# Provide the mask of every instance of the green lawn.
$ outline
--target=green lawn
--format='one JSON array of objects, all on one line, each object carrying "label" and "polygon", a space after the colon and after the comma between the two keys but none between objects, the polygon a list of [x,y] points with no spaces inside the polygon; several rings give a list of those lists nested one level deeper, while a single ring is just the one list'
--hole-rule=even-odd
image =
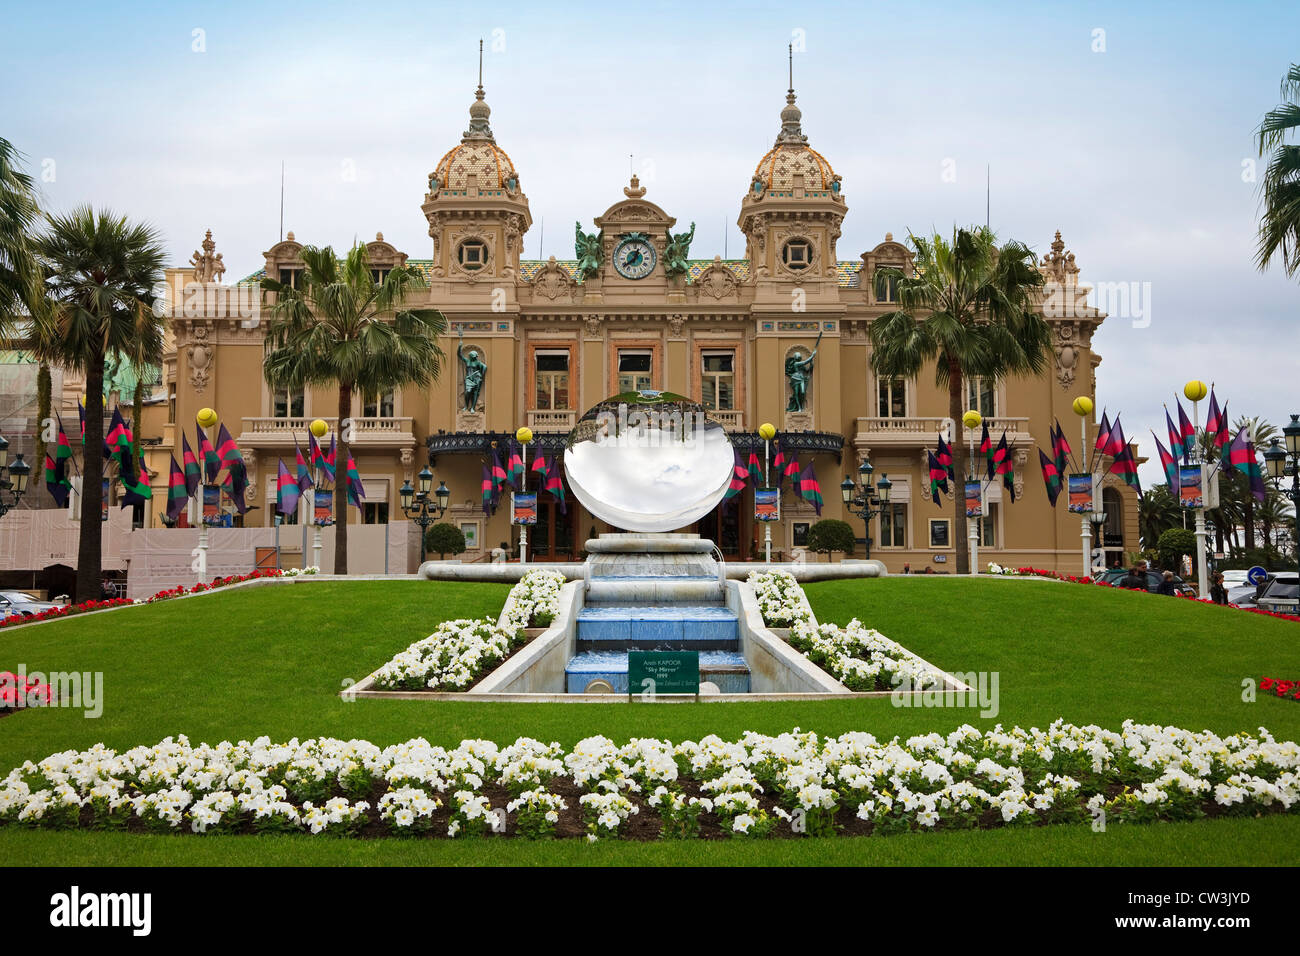
[{"label": "green lawn", "polygon": [[[1242,702],[1242,679],[1300,674],[1300,624],[1153,596],[1049,582],[930,580],[839,581],[806,588],[820,620],[845,623],[855,615],[946,670],[999,672],[1001,710],[996,719],[982,720],[974,709],[897,709],[887,700],[644,705],[493,704],[339,700],[344,679],[359,679],[445,618],[497,614],[508,590],[507,585],[412,582],[319,582],[252,588],[3,632],[0,669],[104,671],[104,715],[93,721],[70,709],[35,710],[0,719],[0,767],[101,741],[115,747],[149,744],[179,732],[198,740],[326,735],[365,738],[381,745],[417,736],[448,745],[470,736],[507,741],[523,734],[567,744],[597,732],[617,740],[650,735],[677,740],[713,733],[732,738],[747,729],[773,734],[797,726],[827,734],[864,729],[882,737],[949,730],[962,723],[1044,725],[1057,717],[1117,728],[1125,717],[1224,733],[1265,726],[1279,738],[1300,739],[1300,706],[1272,698]],[[150,863],[264,862],[269,863],[565,862],[688,863],[900,862],[1077,863],[1279,862],[1276,846],[1298,844],[1300,818],[1168,824],[1095,834],[1084,826],[864,839],[772,841],[750,847],[697,844],[644,846],[501,843],[466,845],[388,840],[357,844],[306,838],[203,838],[0,830],[11,862]]]}]

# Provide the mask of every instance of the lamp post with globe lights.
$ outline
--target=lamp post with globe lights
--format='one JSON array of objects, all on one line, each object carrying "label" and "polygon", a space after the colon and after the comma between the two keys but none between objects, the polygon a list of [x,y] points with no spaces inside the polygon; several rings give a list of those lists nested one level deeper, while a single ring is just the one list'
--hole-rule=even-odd
[{"label": "lamp post with globe lights", "polygon": [[878,483],[873,483],[872,478],[874,467],[869,460],[865,459],[858,467],[859,481],[856,485],[850,476],[846,476],[840,486],[843,501],[846,509],[849,513],[863,518],[865,529],[865,558],[870,559],[871,538],[870,531],[870,521],[876,516],[884,513],[887,509],[892,484],[884,472]]},{"label": "lamp post with globe lights", "polygon": [[[197,506],[199,529],[199,538],[196,557],[196,569],[200,582],[207,582],[207,560],[209,545],[209,524],[204,512],[205,508],[207,481],[207,460],[199,462],[199,490]],[[209,407],[203,407],[196,415],[196,423],[204,440],[210,442],[208,430],[217,424],[218,416],[215,410]],[[201,446],[200,457],[204,454]]]},{"label": "lamp post with globe lights", "polygon": [[[764,490],[770,489],[769,461],[770,457],[770,442],[775,437],[776,429],[770,422],[763,422],[759,428],[759,436],[764,440]],[[771,521],[764,521],[764,540],[765,560],[766,564],[771,564]]]},{"label": "lamp post with globe lights", "polygon": [[[313,552],[313,565],[319,569],[323,547],[322,540],[322,527],[335,521],[333,516],[321,517],[316,510],[317,494],[323,494],[327,500],[332,500],[334,490],[331,483],[325,480],[326,473],[316,465],[311,500],[314,532],[312,548]],[[319,418],[310,422],[309,429],[319,444],[322,443],[329,430],[328,423]],[[322,483],[331,485],[327,488],[322,487]]]},{"label": "lamp post with globe lights", "polygon": [[449,505],[450,491],[441,480],[437,489],[430,494],[434,475],[427,465],[417,475],[418,488],[412,486],[408,479],[399,490],[401,506],[406,517],[412,520],[421,528],[420,541],[420,563],[424,562],[426,557],[425,536],[428,527],[445,514]]},{"label": "lamp post with globe lights", "polygon": [[1300,571],[1300,415],[1292,414],[1290,423],[1283,428],[1284,443],[1274,436],[1265,452],[1264,457],[1269,478],[1279,488],[1284,478],[1289,476],[1292,480],[1290,491],[1282,491],[1293,503],[1295,524],[1293,534],[1297,555],[1297,567]]},{"label": "lamp post with globe lights", "polygon": [[[17,506],[22,496],[26,493],[31,467],[24,461],[21,453],[15,453],[15,460],[11,465],[8,461],[9,441],[0,435],[0,474],[7,472],[7,477],[0,478],[0,517],[4,516],[8,511]],[[11,503],[4,502],[3,491],[8,491],[12,499]]]},{"label": "lamp post with globe lights", "polygon": [[[534,438],[532,430],[525,425],[516,430],[515,437],[522,447],[522,454],[523,472],[520,479],[521,494],[526,493],[526,489],[528,470],[528,446]],[[520,523],[520,563],[527,563],[527,523]],[[512,521],[515,516],[512,512]]]}]

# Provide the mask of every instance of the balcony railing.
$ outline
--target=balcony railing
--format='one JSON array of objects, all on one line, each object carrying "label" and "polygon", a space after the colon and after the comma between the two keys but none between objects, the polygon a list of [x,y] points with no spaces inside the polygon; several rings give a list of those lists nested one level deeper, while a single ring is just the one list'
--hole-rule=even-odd
[{"label": "balcony railing", "polygon": [[[924,417],[911,416],[907,417],[858,417],[856,441],[871,445],[921,445],[931,443],[949,418],[943,417]],[[996,416],[983,419],[995,441],[1005,430],[1010,440],[1029,440],[1027,425],[1029,418],[1022,416]],[[967,442],[973,433],[959,423],[955,423],[960,432],[957,436],[962,442]],[[974,437],[978,439],[982,425],[974,431]]]},{"label": "balcony railing", "polygon": [[742,410],[722,409],[707,409],[707,416],[719,424],[727,431],[744,431],[744,414]]},{"label": "balcony railing", "polygon": [[527,425],[531,429],[538,432],[545,432],[570,431],[576,424],[577,411],[564,409],[550,410],[531,409],[526,412]]},{"label": "balcony railing", "polygon": [[[242,419],[243,432],[237,439],[240,444],[250,445],[292,446],[295,438],[304,443],[310,424],[317,416],[305,417],[246,417]],[[378,446],[410,446],[414,441],[411,416],[354,416],[350,444]],[[337,426],[337,417],[321,416],[333,433]]]}]

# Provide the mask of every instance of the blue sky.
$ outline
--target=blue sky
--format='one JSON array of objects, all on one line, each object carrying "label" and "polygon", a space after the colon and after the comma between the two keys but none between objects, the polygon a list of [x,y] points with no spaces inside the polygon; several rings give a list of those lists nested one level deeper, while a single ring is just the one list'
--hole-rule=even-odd
[{"label": "blue sky", "polygon": [[[621,197],[631,159],[654,201],[697,231],[691,255],[744,254],[735,221],[752,169],[779,129],[788,41],[803,38],[794,73],[805,133],[840,173],[849,210],[837,251],[852,260],[884,238],[985,219],[985,165],[991,168],[992,226],[1043,253],[1058,227],[1088,282],[1150,283],[1150,324],[1112,316],[1099,333],[1099,404],[1123,411],[1126,430],[1154,458],[1148,425],[1161,433],[1162,405],[1191,376],[1214,381],[1234,414],[1259,414],[1279,423],[1300,406],[1293,316],[1300,298],[1297,282],[1252,265],[1258,197],[1241,164],[1254,157],[1252,130],[1278,97],[1279,80],[1300,54],[1300,6],[1293,4],[858,4],[372,4],[32,4],[9,10],[0,44],[0,83],[9,92],[0,126],[41,176],[45,204],[56,211],[87,200],[157,224],[177,265],[184,263],[210,227],[233,275],[253,272],[279,233],[280,163],[286,164],[285,226],[306,242],[344,244],[379,232],[415,258],[430,255],[420,204],[428,172],[464,129],[476,79],[477,41],[486,39],[485,84],[497,140],[515,161],[534,216],[525,255],[571,257],[574,219],[587,223]],[[1147,484],[1160,479],[1154,461],[1142,471]]]}]

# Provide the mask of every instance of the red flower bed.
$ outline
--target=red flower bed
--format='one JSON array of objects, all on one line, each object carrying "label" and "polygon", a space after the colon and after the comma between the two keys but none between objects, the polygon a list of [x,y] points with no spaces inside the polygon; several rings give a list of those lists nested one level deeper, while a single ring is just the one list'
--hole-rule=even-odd
[{"label": "red flower bed", "polygon": [[16,626],[29,623],[34,623],[102,609],[131,605],[133,601],[123,598],[115,598],[103,600],[92,600],[73,605],[52,608],[30,616],[20,615],[11,615],[0,620],[0,628]]},{"label": "red flower bed", "polygon": [[39,679],[18,675],[4,670],[0,675],[0,714],[6,714],[18,708],[36,705],[48,705],[52,699],[50,685],[41,683]]},{"label": "red flower bed", "polygon": [[201,583],[188,587],[182,585],[160,591],[143,602],[137,602],[123,597],[104,600],[92,600],[73,605],[53,608],[31,616],[13,615],[0,620],[0,628],[44,621],[96,610],[133,605],[139,603],[150,603],[191,594],[200,593],[240,582],[262,578],[274,578],[284,576],[281,569],[261,569],[245,574],[214,578],[210,583]]},{"label": "red flower bed", "polygon": [[[1073,583],[1116,588],[1117,586],[1080,575],[1071,575],[1049,570],[1025,566],[1013,569],[1013,574],[1021,576],[1033,576],[1049,578]],[[1255,607],[1243,607],[1231,605],[1236,609],[1275,618],[1293,621],[1300,621],[1300,616],[1273,612]],[[1177,594],[1176,597],[1202,604],[1212,604],[1208,601],[1202,601],[1192,594]],[[1152,592],[1142,589],[1132,589],[1137,593],[1153,594]]]},{"label": "red flower bed", "polygon": [[1277,697],[1288,698],[1293,700],[1300,701],[1300,680],[1285,680],[1276,678],[1262,677],[1259,686],[1261,691],[1272,691]]},{"label": "red flower bed", "polygon": [[145,603],[149,603],[187,595],[200,593],[229,585],[262,578],[273,578],[285,576],[281,569],[259,569],[247,574],[214,578],[210,583],[201,583],[188,587],[182,585],[177,587],[160,591],[148,599]]}]

